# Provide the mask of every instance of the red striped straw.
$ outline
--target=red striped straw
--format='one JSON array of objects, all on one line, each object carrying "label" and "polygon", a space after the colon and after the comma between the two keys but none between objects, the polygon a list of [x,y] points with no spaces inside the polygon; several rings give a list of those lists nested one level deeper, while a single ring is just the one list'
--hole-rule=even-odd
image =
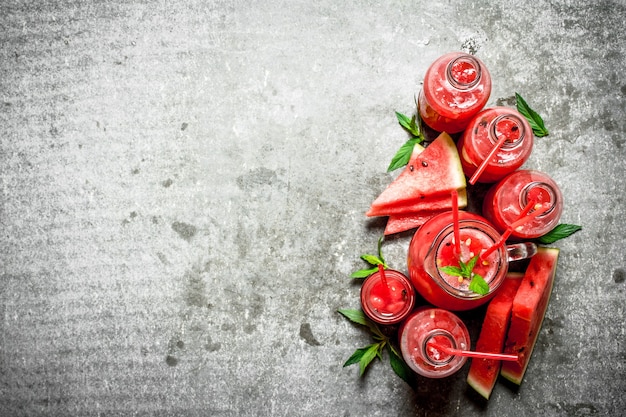
[{"label": "red striped straw", "polygon": [[459,215],[458,198],[458,194],[457,190],[452,190],[451,194],[452,202],[453,223],[454,233],[454,240],[456,253],[459,254],[461,253],[460,242],[460,236]]}]

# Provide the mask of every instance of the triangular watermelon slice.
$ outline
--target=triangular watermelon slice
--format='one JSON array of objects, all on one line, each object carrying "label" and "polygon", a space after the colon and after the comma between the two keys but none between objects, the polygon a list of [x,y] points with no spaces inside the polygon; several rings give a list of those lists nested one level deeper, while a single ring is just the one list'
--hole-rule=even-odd
[{"label": "triangular watermelon slice", "polygon": [[[510,321],[513,302],[523,277],[523,273],[509,272],[500,287],[495,297],[489,302],[478,339],[475,346],[475,350],[480,352],[497,353],[502,352]],[[489,399],[494,387],[501,368],[501,361],[492,359],[472,359],[467,378],[467,383],[486,399]]]},{"label": "triangular watermelon slice", "polygon": [[417,228],[419,227],[432,217],[443,212],[449,210],[443,210],[439,211],[422,211],[420,212],[392,215],[388,218],[384,232],[384,235],[389,235],[398,233]]},{"label": "triangular watermelon slice", "polygon": [[[425,211],[443,211],[452,209],[452,199],[450,195],[435,195],[437,196],[428,197],[404,204],[400,204],[391,206],[387,206],[383,208],[372,208],[365,214],[370,217],[379,216],[386,216],[413,213]],[[458,191],[458,208],[464,208],[467,206],[467,192],[465,188]]]},{"label": "triangular watermelon slice", "polygon": [[454,190],[460,190],[466,188],[466,180],[462,168],[456,146],[450,136],[444,132],[439,135],[434,141],[421,152],[413,152],[408,164],[400,174],[375,200],[371,206],[371,210],[382,210],[389,207],[411,203],[427,197],[449,195]]},{"label": "triangular watermelon slice", "polygon": [[505,353],[510,353],[519,355],[519,360],[514,362],[509,361],[502,363],[501,375],[507,379],[519,385],[522,381],[535,345],[544,317],[552,290],[557,264],[559,249],[553,248],[540,247],[535,255],[531,258],[523,279],[513,302],[511,322],[504,348]]}]

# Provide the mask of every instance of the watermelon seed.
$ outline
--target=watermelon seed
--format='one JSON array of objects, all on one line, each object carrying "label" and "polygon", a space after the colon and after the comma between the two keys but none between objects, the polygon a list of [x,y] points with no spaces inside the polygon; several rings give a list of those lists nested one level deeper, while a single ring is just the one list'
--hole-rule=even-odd
[{"label": "watermelon seed", "polygon": [[422,166],[426,167],[428,166],[428,162],[427,161],[423,161],[421,162]]},{"label": "watermelon seed", "polygon": [[409,168],[412,173],[414,170],[414,166],[413,165],[409,165]]}]

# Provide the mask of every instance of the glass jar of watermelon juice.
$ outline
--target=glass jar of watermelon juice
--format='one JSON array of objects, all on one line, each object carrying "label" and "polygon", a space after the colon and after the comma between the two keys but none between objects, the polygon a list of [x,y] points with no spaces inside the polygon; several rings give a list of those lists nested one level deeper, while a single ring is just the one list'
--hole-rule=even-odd
[{"label": "glass jar of watermelon juice", "polygon": [[491,92],[491,76],[484,64],[477,57],[461,52],[451,52],[440,57],[432,63],[426,72],[422,88],[418,97],[418,111],[422,120],[433,129],[439,132],[456,133],[465,129],[473,116],[477,114],[486,104]]},{"label": "glass jar of watermelon juice", "polygon": [[466,357],[447,353],[441,350],[447,348],[465,350],[470,349],[470,336],[464,323],[454,314],[446,310],[437,308],[421,307],[403,323],[399,333],[399,342],[402,355],[408,366],[415,372],[423,376],[431,378],[443,378],[456,372],[466,363]]},{"label": "glass jar of watermelon juice", "polygon": [[[409,276],[416,291],[428,302],[434,306],[454,311],[468,310],[482,305],[493,297],[506,275],[509,262],[527,258],[533,255],[537,249],[535,243],[520,243],[513,245],[500,244],[501,235],[483,217],[464,211],[458,213],[458,234],[460,238],[458,244],[455,239],[454,215],[452,211],[439,214],[431,218],[419,228],[411,240],[408,251],[408,266]],[[467,266],[473,260],[475,264],[466,277],[444,272],[450,267],[461,269],[461,262]],[[476,292],[469,286],[475,275],[479,275],[487,286],[485,292]]]},{"label": "glass jar of watermelon juice", "polygon": [[[525,213],[522,213],[529,203],[534,204],[548,205],[548,209],[528,222],[511,230],[511,235],[523,239],[530,239],[542,236],[558,225],[563,209],[563,199],[562,194],[556,182],[545,173],[533,170],[518,170],[508,175],[488,190],[483,203],[483,216],[489,220],[498,231],[503,232]],[[532,216],[533,212],[531,209],[527,214]]]},{"label": "glass jar of watermelon juice", "polygon": [[403,320],[412,311],[415,304],[415,292],[410,281],[405,275],[398,271],[394,270],[380,270],[369,276],[363,283],[360,292],[361,305],[364,312],[369,318],[378,323],[387,325],[396,324]]},{"label": "glass jar of watermelon juice", "polygon": [[[487,159],[484,169],[473,182],[481,182],[485,183],[496,182],[517,169],[527,160],[531,153],[533,145],[533,132],[527,120],[516,110],[502,106],[498,106],[482,110],[473,118],[457,143],[460,158],[464,173],[471,179],[475,172],[483,163]],[[494,147],[498,147],[494,154]]]}]

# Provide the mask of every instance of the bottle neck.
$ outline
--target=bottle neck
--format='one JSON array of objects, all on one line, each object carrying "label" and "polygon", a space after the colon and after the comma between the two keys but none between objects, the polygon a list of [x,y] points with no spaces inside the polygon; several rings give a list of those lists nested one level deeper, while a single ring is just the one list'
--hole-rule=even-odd
[{"label": "bottle neck", "polygon": [[442,366],[451,362],[456,356],[449,354],[435,347],[440,346],[454,349],[458,349],[456,341],[452,335],[447,330],[439,329],[434,331],[423,339],[422,346],[423,355],[426,361],[435,366]]},{"label": "bottle neck", "polygon": [[480,82],[482,73],[480,64],[477,59],[470,55],[464,54],[450,61],[446,69],[446,77],[448,82],[455,88],[461,90],[466,90],[475,86]]},{"label": "bottle neck", "polygon": [[[520,207],[523,208],[529,203],[534,202],[537,204],[549,204],[550,208],[536,217],[540,218],[547,216],[553,211],[557,204],[557,193],[551,185],[547,183],[539,181],[534,181],[525,186],[520,194]],[[528,213],[532,213],[533,209]]]},{"label": "bottle neck", "polygon": [[502,144],[501,149],[509,150],[517,147],[522,144],[527,133],[523,122],[519,117],[514,114],[504,114],[497,117],[490,123],[489,134],[489,138],[492,143],[495,144],[504,136],[506,141]]}]

